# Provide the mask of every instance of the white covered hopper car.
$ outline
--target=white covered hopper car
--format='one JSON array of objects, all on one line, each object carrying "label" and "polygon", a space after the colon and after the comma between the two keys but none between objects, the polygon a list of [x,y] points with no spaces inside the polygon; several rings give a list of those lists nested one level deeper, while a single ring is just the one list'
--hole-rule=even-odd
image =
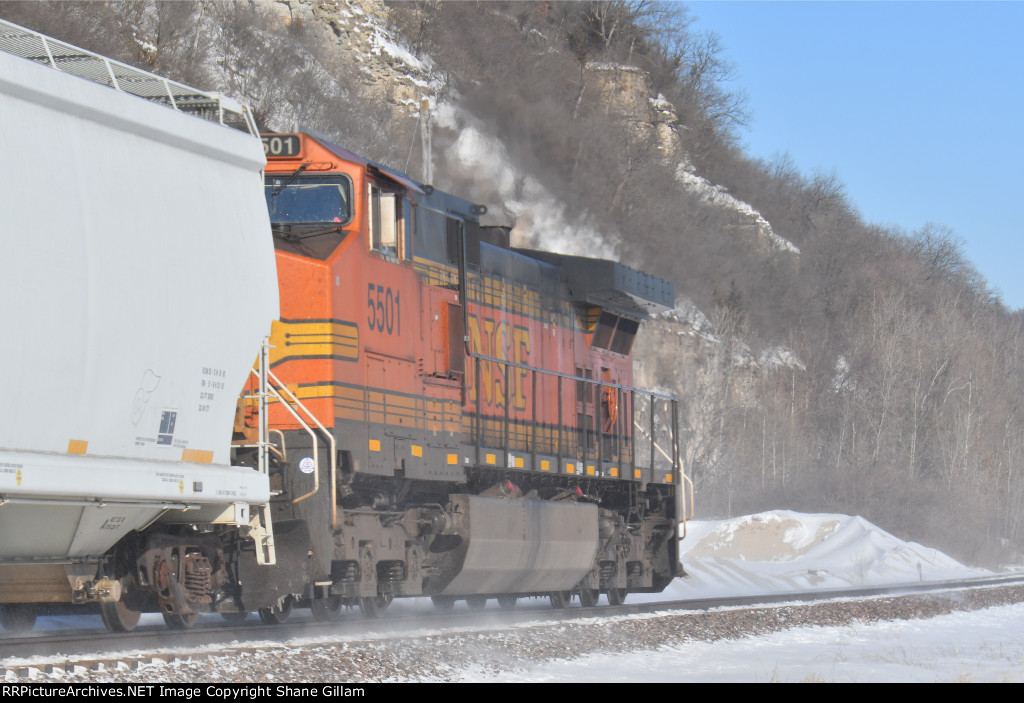
[{"label": "white covered hopper car", "polygon": [[277,287],[252,283],[276,280],[275,260],[262,188],[265,157],[252,120],[242,106],[106,59],[8,23],[0,22],[0,323],[4,401],[0,405],[0,623],[11,630],[32,625],[37,613],[64,604],[99,604],[109,626],[130,630],[139,613],[120,602],[122,569],[111,556],[112,547],[149,526],[152,578],[166,580],[160,608],[172,626],[194,619],[186,581],[209,570],[196,544],[221,530],[248,537],[248,549],[272,562],[272,533],[264,512],[271,494],[266,473],[230,465],[231,436],[238,395],[278,312]]}]

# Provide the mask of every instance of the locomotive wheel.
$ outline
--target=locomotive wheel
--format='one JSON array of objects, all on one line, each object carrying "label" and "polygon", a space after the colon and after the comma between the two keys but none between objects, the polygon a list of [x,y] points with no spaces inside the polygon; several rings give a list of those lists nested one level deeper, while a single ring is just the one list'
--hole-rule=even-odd
[{"label": "locomotive wheel", "polygon": [[453,609],[455,601],[455,597],[445,596],[432,596],[431,599],[434,606],[438,611],[445,612],[449,612]]},{"label": "locomotive wheel", "polygon": [[132,632],[135,628],[140,620],[141,612],[132,610],[125,606],[123,601],[118,601],[109,603],[105,602],[101,603],[100,608],[101,617],[106,628],[112,632]]},{"label": "locomotive wheel", "polygon": [[0,624],[5,630],[16,633],[29,631],[34,627],[36,616],[36,612],[33,606],[26,604],[9,604],[7,605],[0,605]]},{"label": "locomotive wheel", "polygon": [[340,620],[342,616],[342,600],[340,596],[328,596],[328,597],[315,599],[311,602],[310,607],[313,618],[317,621],[333,621]]},{"label": "locomotive wheel", "polygon": [[586,588],[580,590],[580,602],[583,607],[592,607],[596,606],[600,595],[599,589],[584,589]]},{"label": "locomotive wheel", "polygon": [[222,612],[221,617],[227,622],[231,624],[238,624],[246,620],[249,614],[247,611],[240,611],[238,612]]},{"label": "locomotive wheel", "polygon": [[609,604],[615,606],[624,604],[627,594],[627,589],[623,588],[609,588],[606,592]]},{"label": "locomotive wheel", "polygon": [[393,596],[389,595],[380,595],[376,597],[360,598],[360,607],[364,616],[368,618],[376,618],[381,616],[386,610],[393,600]]},{"label": "locomotive wheel", "polygon": [[162,615],[166,625],[171,629],[178,630],[185,630],[190,628],[195,624],[199,617],[198,613],[186,614],[166,613],[165,611]]},{"label": "locomotive wheel", "polygon": [[486,606],[487,598],[482,596],[471,596],[466,599],[467,606],[472,610],[477,611],[482,611]]},{"label": "locomotive wheel", "polygon": [[556,609],[563,609],[567,607],[571,601],[572,595],[570,591],[552,591],[549,595],[551,606]]},{"label": "locomotive wheel", "polygon": [[290,616],[293,605],[292,597],[287,597],[281,604],[259,609],[259,616],[264,623],[270,625],[280,625],[285,623]]},{"label": "locomotive wheel", "polygon": [[516,595],[512,594],[504,594],[497,597],[498,603],[501,609],[508,610],[514,609],[518,599]]}]

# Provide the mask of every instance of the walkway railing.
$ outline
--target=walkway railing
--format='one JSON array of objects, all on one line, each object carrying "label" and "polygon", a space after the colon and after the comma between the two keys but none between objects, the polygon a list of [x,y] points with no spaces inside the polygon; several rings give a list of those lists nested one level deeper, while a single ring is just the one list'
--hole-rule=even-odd
[{"label": "walkway railing", "polygon": [[204,92],[113,60],[0,19],[0,50],[73,75],[158,103],[179,111],[259,136],[255,123],[248,109],[236,101],[216,93]]}]

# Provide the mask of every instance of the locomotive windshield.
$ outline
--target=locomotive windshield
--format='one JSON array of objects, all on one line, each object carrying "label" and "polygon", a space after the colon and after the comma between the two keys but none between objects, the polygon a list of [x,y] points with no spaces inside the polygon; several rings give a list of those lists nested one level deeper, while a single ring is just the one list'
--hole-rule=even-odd
[{"label": "locomotive windshield", "polygon": [[273,174],[266,177],[265,192],[271,223],[328,223],[347,224],[352,218],[351,201],[351,182],[342,176],[324,176],[296,177],[292,175]]}]

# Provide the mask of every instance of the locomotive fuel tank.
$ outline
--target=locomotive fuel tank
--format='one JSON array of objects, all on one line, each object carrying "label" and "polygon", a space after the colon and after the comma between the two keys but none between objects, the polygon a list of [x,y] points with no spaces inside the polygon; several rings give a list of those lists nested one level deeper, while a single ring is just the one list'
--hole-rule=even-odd
[{"label": "locomotive fuel tank", "polygon": [[465,541],[454,566],[458,569],[450,581],[438,578],[444,585],[439,591],[436,585],[429,590],[443,596],[464,596],[478,594],[508,594],[571,591],[591,569],[598,544],[598,507],[591,504],[573,504],[536,500],[513,500],[476,496],[453,496],[453,508],[469,517],[465,529]]}]

